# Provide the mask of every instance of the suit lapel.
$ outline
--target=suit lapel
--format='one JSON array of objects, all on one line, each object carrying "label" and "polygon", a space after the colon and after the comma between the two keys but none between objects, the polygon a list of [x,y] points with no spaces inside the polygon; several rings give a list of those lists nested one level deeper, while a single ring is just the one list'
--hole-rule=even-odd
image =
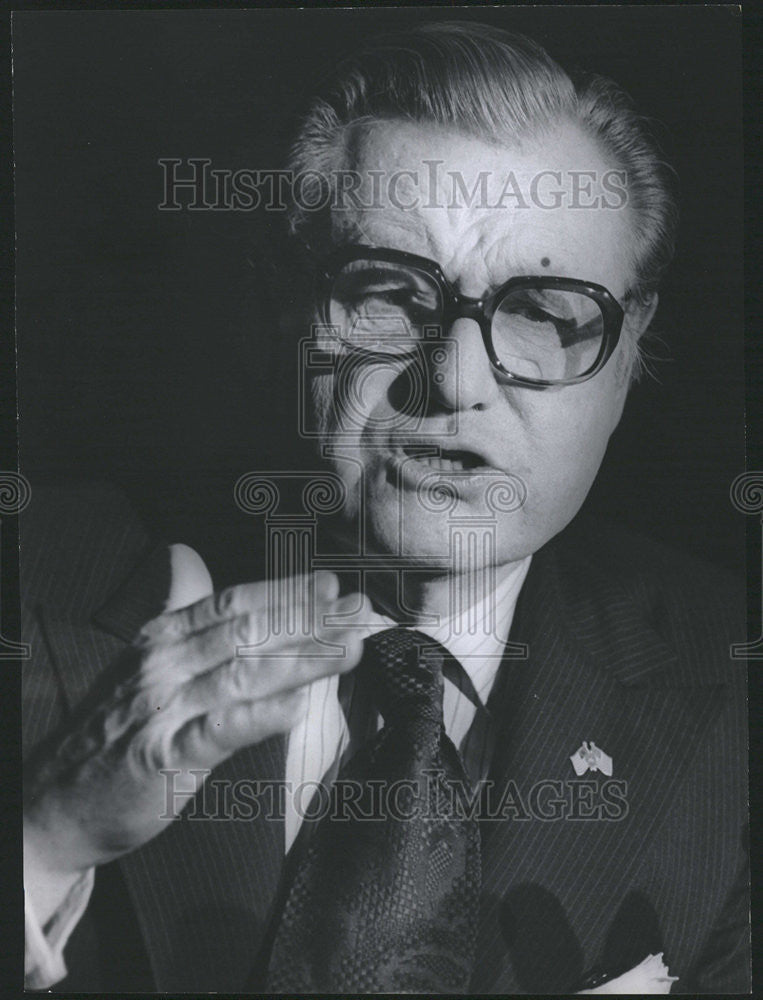
[{"label": "suit lapel", "polygon": [[[283,781],[285,766],[285,738],[277,737],[239,752],[217,769],[180,820],[168,821],[166,832],[119,862],[135,907],[159,991],[237,990],[247,980],[268,921],[278,885],[283,859],[283,819],[268,805],[274,799],[266,784]],[[161,611],[169,588],[169,562],[167,546],[158,547],[92,617],[93,623],[63,621],[46,605],[38,609],[68,706],[72,710],[108,682],[109,668],[116,663],[143,623]]]},{"label": "suit lapel", "polygon": [[170,557],[167,545],[159,545],[149,551],[137,567],[94,614],[82,613],[62,617],[49,602],[42,601],[36,608],[52,654],[69,711],[73,711],[89,693],[107,680],[106,674],[144,623],[161,612],[170,588]]},{"label": "suit lapel", "polygon": [[[575,566],[578,596],[572,598],[552,549],[536,555],[517,609],[512,638],[529,645],[529,659],[504,663],[509,673],[498,704],[492,707],[501,723],[492,777],[498,790],[510,787],[514,801],[504,812],[504,819],[483,825],[483,884],[487,886],[481,918],[478,972],[472,985],[474,992],[570,992],[606,952],[607,935],[646,845],[659,826],[679,782],[721,703],[717,684],[700,687],[686,683],[670,649],[644,621],[641,611],[627,595],[611,592],[596,595],[596,580],[580,585],[580,568]],[[578,778],[569,759],[584,740],[593,741],[613,758],[612,780],[591,771]],[[631,941],[636,965],[657,941]]]},{"label": "suit lapel", "polygon": [[[249,978],[270,919],[283,866],[283,819],[267,814],[271,792],[257,796],[258,789],[283,780],[285,764],[285,738],[278,737],[241,751],[218,768],[180,820],[169,822],[167,831],[138,851],[122,859],[121,865],[138,913],[153,968],[158,991],[229,992],[240,990]],[[253,803],[255,796],[260,810],[256,814]]]}]

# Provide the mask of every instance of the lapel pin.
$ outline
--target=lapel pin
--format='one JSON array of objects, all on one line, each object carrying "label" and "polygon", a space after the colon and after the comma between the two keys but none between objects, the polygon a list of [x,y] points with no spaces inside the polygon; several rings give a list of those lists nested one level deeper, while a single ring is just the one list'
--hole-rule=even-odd
[{"label": "lapel pin", "polygon": [[589,743],[584,740],[579,749],[569,758],[578,777],[588,771],[600,771],[609,778],[613,775],[613,759],[601,749],[592,741]]}]

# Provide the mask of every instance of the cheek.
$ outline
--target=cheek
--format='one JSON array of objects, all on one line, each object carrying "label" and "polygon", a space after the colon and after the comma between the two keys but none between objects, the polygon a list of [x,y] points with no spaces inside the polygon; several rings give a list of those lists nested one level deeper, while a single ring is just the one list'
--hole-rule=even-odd
[{"label": "cheek", "polygon": [[322,438],[331,431],[332,397],[333,376],[328,375],[320,375],[312,378],[310,385],[310,400],[312,405],[311,422],[314,430],[318,432]]},{"label": "cheek", "polygon": [[546,405],[542,413],[538,412],[531,446],[537,458],[542,460],[542,468],[530,459],[530,467],[538,474],[537,483],[540,497],[553,503],[557,497],[568,495],[571,499],[584,496],[592,483],[603,457],[611,434],[617,424],[622,406],[622,398],[613,369],[610,379],[596,387],[596,391],[592,393],[588,383],[560,391],[552,405]]},{"label": "cheek", "polygon": [[380,400],[385,398],[390,377],[369,377],[365,370],[349,374],[346,370],[312,377],[310,385],[312,428],[318,435],[316,451],[329,444],[336,453],[324,459],[328,466],[340,476],[347,489],[347,504],[342,516],[351,518],[356,515],[360,501],[361,482],[368,481],[370,453],[367,446],[373,443],[373,427],[383,425]]},{"label": "cheek", "polygon": [[390,400],[393,385],[400,380],[400,374],[388,365],[372,365],[364,361],[356,363],[351,359],[344,358],[332,373],[313,377],[311,384],[311,396],[314,425],[322,437],[330,436],[335,438],[345,434],[356,440],[359,432],[366,438],[394,429],[400,421],[393,420],[395,414]]}]

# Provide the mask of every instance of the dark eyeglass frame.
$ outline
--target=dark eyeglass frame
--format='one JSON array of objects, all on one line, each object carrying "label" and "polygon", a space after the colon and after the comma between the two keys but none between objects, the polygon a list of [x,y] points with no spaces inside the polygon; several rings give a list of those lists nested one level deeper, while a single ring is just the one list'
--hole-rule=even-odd
[{"label": "dark eyeglass frame", "polygon": [[[341,247],[324,260],[318,269],[318,300],[324,318],[328,322],[333,287],[341,269],[347,264],[360,259],[380,261],[413,266],[431,277],[441,293],[443,305],[443,324],[448,328],[459,318],[473,319],[478,323],[486,352],[492,366],[504,381],[529,387],[542,388],[550,386],[579,384],[593,377],[604,367],[617,346],[623,325],[624,311],[620,304],[604,286],[580,279],[546,275],[513,277],[503,284],[490,296],[475,299],[459,294],[451,285],[437,262],[405,251],[357,244]],[[500,303],[510,292],[527,287],[583,293],[597,303],[603,316],[602,344],[595,362],[583,374],[567,379],[552,380],[531,378],[514,374],[502,364],[494,348],[491,329],[493,317]],[[357,345],[349,344],[350,348],[359,352],[374,353]]]}]

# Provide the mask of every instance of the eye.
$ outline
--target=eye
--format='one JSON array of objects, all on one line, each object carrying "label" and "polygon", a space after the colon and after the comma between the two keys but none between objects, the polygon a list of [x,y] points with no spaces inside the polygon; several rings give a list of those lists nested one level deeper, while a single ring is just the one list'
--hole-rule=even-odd
[{"label": "eye", "polygon": [[509,324],[518,331],[523,326],[527,335],[532,335],[535,330],[538,336],[547,336],[552,333],[556,336],[563,347],[577,339],[578,324],[577,318],[572,314],[568,303],[550,300],[544,293],[531,290],[511,293],[501,304],[497,312],[498,323]]},{"label": "eye", "polygon": [[408,287],[388,285],[357,289],[353,303],[358,310],[371,313],[375,308],[401,310],[405,312],[412,318],[419,315],[423,320],[437,308],[436,297],[421,290],[414,290]]},{"label": "eye", "polygon": [[512,289],[500,303],[493,318],[491,330],[496,353],[510,371],[522,373],[517,365],[525,365],[525,374],[532,370],[545,373],[539,377],[558,378],[578,375],[593,362],[602,342],[603,330],[603,316],[597,303],[585,293],[557,288],[520,287]]},{"label": "eye", "polygon": [[397,320],[407,327],[427,325],[437,321],[440,304],[439,288],[427,274],[416,269],[391,263],[360,260],[346,265],[336,279],[332,292],[332,307],[337,315],[351,324],[360,319],[366,328],[371,324],[379,325],[391,319]]},{"label": "eye", "polygon": [[576,320],[571,305],[570,299],[563,294],[544,291],[526,290],[513,293],[506,301],[511,311],[517,315],[521,315],[530,320],[543,323],[548,322],[570,326],[575,326]]}]

